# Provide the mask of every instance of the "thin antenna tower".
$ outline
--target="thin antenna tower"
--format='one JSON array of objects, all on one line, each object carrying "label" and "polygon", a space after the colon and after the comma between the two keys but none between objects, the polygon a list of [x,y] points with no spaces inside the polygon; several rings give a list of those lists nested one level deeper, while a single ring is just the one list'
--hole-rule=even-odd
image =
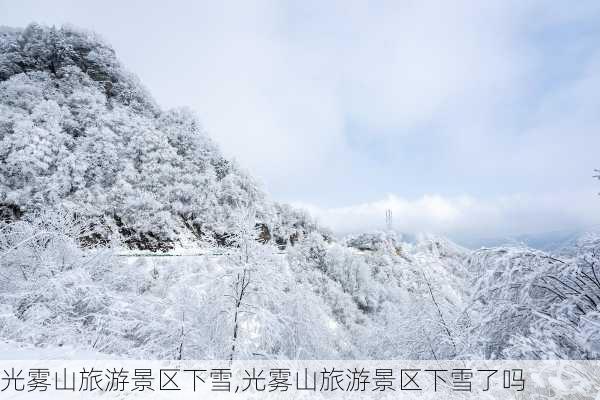
[{"label": "thin antenna tower", "polygon": [[391,231],[393,226],[392,214],[392,210],[391,209],[387,209],[386,212],[386,226],[388,231]]}]

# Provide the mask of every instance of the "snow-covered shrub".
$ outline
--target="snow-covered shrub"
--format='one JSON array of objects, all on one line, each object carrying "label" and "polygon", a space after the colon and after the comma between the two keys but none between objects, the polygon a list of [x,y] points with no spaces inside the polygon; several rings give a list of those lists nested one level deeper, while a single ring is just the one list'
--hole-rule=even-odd
[{"label": "snow-covered shrub", "polygon": [[526,334],[515,335],[506,353],[510,357],[533,359],[600,359],[600,247],[592,247],[586,246],[581,254],[571,263],[562,263],[562,268],[547,271],[535,280],[535,285],[547,293],[547,301],[534,309],[530,329]]},{"label": "snow-covered shrub", "polygon": [[89,326],[94,326],[99,316],[105,312],[110,300],[96,283],[103,271],[108,269],[111,256],[109,249],[82,249],[78,241],[87,231],[89,225],[66,210],[40,212],[20,221],[4,224],[0,227],[0,301],[9,312],[4,314],[0,322],[7,336],[36,343],[46,343],[55,341],[59,344],[72,340]]},{"label": "snow-covered shrub", "polygon": [[536,284],[538,278],[556,268],[559,263],[544,253],[526,248],[495,248],[477,250],[468,260],[468,269],[470,276],[470,296],[469,307],[464,311],[471,322],[466,352],[470,356],[486,358],[504,358],[503,352],[509,345],[511,338],[515,335],[528,333],[534,319],[533,314],[534,310],[550,301],[550,295]]},{"label": "snow-covered shrub", "polygon": [[468,318],[468,326],[463,356],[490,358],[525,358],[594,359],[599,356],[597,345],[598,319],[600,300],[600,284],[598,272],[600,268],[600,252],[597,247],[585,246],[576,250],[574,259],[559,259],[543,252],[525,248],[506,248],[484,249],[474,252],[469,261],[469,269],[472,279],[469,307],[464,311]]}]

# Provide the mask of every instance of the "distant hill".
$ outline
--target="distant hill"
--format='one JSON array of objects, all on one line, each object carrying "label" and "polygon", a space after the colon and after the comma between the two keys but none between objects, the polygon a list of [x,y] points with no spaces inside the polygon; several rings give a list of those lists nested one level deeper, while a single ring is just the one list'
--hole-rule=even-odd
[{"label": "distant hill", "polygon": [[575,248],[581,244],[580,242],[594,238],[600,237],[600,227],[590,226],[584,229],[560,230],[531,234],[516,235],[511,237],[479,238],[474,238],[458,240],[458,242],[470,248],[475,249],[483,246],[487,247],[506,246],[525,246],[536,249],[555,254],[571,254]]}]

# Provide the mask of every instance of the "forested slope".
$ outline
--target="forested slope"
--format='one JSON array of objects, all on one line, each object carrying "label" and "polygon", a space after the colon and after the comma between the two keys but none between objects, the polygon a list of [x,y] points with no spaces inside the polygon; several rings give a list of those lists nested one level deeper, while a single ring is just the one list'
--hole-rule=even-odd
[{"label": "forested slope", "polygon": [[53,28],[33,24],[22,30],[5,28],[0,31],[0,204],[5,218],[14,218],[24,213],[59,205],[93,220],[96,228],[88,239],[91,243],[107,240],[111,233],[119,233],[131,247],[158,249],[171,247],[183,230],[190,230],[196,237],[225,243],[230,216],[235,209],[254,207],[260,223],[265,224],[264,240],[275,236],[284,244],[297,229],[312,230],[315,224],[304,213],[270,202],[255,181],[234,162],[225,159],[216,144],[206,135],[196,117],[189,110],[162,110],[135,76],[126,71],[117,59],[114,50],[95,34],[67,27]]}]

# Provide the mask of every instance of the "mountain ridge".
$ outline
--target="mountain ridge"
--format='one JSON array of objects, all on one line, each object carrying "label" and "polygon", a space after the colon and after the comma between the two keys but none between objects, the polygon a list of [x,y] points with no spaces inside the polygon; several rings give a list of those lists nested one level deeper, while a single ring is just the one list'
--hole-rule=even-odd
[{"label": "mountain ridge", "polygon": [[226,240],[232,213],[239,208],[255,207],[264,238],[284,245],[301,231],[307,233],[317,228],[307,213],[271,201],[250,175],[233,161],[225,158],[216,144],[205,132],[196,116],[188,109],[162,110],[136,76],[123,67],[112,48],[96,34],[68,26],[58,28],[31,24],[24,29],[6,27],[0,30],[0,144],[0,207],[5,218],[19,218],[23,213],[59,205],[93,220],[97,230],[87,239],[90,244],[106,241],[110,235],[119,234],[129,247],[156,250],[167,250],[178,240],[177,231],[190,229],[195,236],[223,244]]}]

